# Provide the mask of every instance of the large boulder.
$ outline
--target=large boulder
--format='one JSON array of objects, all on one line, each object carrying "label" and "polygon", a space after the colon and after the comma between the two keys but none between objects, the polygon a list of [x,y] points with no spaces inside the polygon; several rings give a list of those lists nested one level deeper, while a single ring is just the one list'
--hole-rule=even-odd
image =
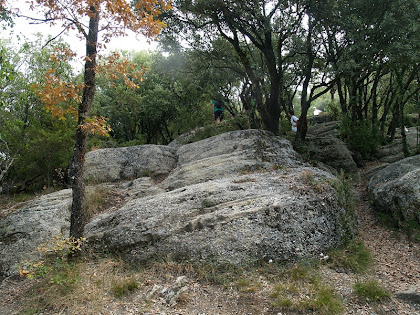
[{"label": "large boulder", "polygon": [[[306,165],[293,149],[290,142],[265,131],[248,130],[231,132],[179,147],[152,146],[99,150],[88,154],[86,165],[86,176],[97,181],[117,181],[111,185],[129,202],[122,202],[119,209],[111,208],[94,218],[85,228],[88,244],[101,252],[111,251],[136,260],[144,260],[161,255],[171,255],[177,258],[210,259],[235,263],[250,262],[262,259],[285,260],[311,256],[341,243],[355,232],[356,221],[352,213],[348,213],[339,203],[337,193],[332,184],[336,179],[331,173]],[[68,236],[71,197],[69,189],[36,199],[0,222],[0,273],[4,275],[13,273],[19,261],[38,258],[36,247],[57,235]],[[167,176],[163,181],[156,181],[150,177]]]},{"label": "large boulder", "polygon": [[284,260],[310,256],[340,244],[344,237],[351,237],[355,229],[355,218],[339,205],[337,195],[331,184],[336,178],[329,173],[305,165],[293,149],[290,142],[265,131],[247,130],[228,133],[179,147],[178,153],[178,165],[160,185],[168,192],[133,200],[116,212],[98,216],[86,226],[85,232],[90,244],[101,252],[109,250],[127,256],[135,260],[146,260],[154,256],[169,255],[191,259],[210,259],[235,263],[249,262],[263,259]]},{"label": "large boulder", "polygon": [[207,260],[237,264],[255,262],[262,259],[280,261],[297,259],[316,255],[342,243],[345,238],[353,236],[356,226],[355,218],[338,204],[337,193],[331,184],[336,179],[330,174],[315,168],[299,166],[267,172],[259,172],[242,175],[231,175],[224,178],[187,186],[165,193],[133,200],[114,213],[99,215],[86,226],[85,233],[91,246],[100,252],[116,253],[135,261],[144,261],[154,257],[171,256],[175,259]]},{"label": "large boulder", "polygon": [[[394,141],[388,144],[379,147],[375,154],[375,158],[384,163],[392,163],[396,162],[405,158],[403,148],[403,144],[402,140],[401,133],[397,130]],[[419,131],[417,127],[412,127],[407,129],[406,134],[406,140],[408,148],[411,152],[415,152],[418,148]]]},{"label": "large boulder", "polygon": [[290,167],[298,165],[302,165],[302,158],[294,151],[290,141],[275,136],[269,132],[261,130],[240,130],[226,133],[196,142],[184,145],[179,148],[177,152],[177,166],[171,173],[162,183],[162,187],[170,190],[189,185],[244,172],[282,167]]},{"label": "large boulder", "polygon": [[176,165],[176,150],[167,146],[157,145],[144,145],[140,146],[100,149],[86,153],[85,172],[84,176],[87,180],[94,183],[103,182],[113,182],[121,180],[130,180],[141,177],[148,176],[159,179],[167,176]]},{"label": "large boulder", "polygon": [[68,237],[69,233],[71,201],[71,190],[67,189],[40,197],[40,198],[28,203],[23,207],[9,215],[6,219],[0,221],[0,275],[6,276],[17,272],[18,263],[24,260],[35,260],[40,258],[41,254],[35,249],[55,236],[61,235]]},{"label": "large boulder", "polygon": [[362,166],[361,159],[351,152],[343,141],[339,137],[339,132],[338,130],[339,124],[338,120],[326,123],[313,125],[308,128],[308,132],[306,144],[304,149],[305,151],[305,155],[310,159],[326,165],[338,173],[342,170],[347,174],[358,175],[358,166]]},{"label": "large boulder", "polygon": [[420,155],[416,155],[391,164],[375,173],[371,178],[368,185],[369,192],[374,202],[374,206],[378,211],[392,215],[398,219],[405,221],[417,220],[420,224]]},{"label": "large boulder", "polygon": [[347,147],[343,141],[333,136],[313,137],[307,137],[307,144],[305,147],[305,153],[309,159],[327,165],[332,172],[337,173],[343,171],[348,174],[358,176],[358,166],[355,161],[354,155],[352,153]]}]

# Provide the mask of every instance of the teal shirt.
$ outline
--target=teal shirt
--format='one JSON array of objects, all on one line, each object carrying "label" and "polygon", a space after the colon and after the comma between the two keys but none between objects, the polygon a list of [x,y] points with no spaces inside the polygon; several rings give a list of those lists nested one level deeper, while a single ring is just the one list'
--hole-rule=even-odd
[{"label": "teal shirt", "polygon": [[211,101],[214,106],[214,112],[218,111],[219,109],[219,111],[223,111],[223,108],[221,102],[218,101],[213,99],[212,101],[211,99]]}]

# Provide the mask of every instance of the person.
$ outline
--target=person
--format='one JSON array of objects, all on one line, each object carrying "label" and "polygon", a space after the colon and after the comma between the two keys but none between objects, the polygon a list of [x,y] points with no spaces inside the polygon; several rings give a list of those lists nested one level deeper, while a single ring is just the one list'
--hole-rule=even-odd
[{"label": "person", "polygon": [[314,116],[317,116],[321,114],[323,112],[315,107],[314,108]]},{"label": "person", "polygon": [[297,124],[299,119],[294,115],[294,111],[293,110],[289,110],[288,115],[290,117],[290,121],[292,126],[291,128],[293,132],[297,132]]},{"label": "person", "polygon": [[214,118],[216,122],[216,123],[220,123],[223,119],[223,110],[224,112],[223,106],[223,102],[215,99],[212,99],[213,110]]}]

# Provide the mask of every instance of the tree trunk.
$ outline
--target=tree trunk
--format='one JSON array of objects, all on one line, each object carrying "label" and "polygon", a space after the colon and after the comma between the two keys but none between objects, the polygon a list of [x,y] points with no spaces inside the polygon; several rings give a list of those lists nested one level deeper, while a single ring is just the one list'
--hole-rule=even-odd
[{"label": "tree trunk", "polygon": [[304,72],[305,77],[302,88],[301,101],[301,115],[298,122],[297,126],[296,141],[298,144],[304,141],[306,137],[308,127],[307,126],[307,113],[310,106],[310,101],[308,97],[308,90],[310,81],[312,77],[312,70],[315,58],[313,51],[312,38],[312,32],[313,22],[312,18],[308,12],[308,33],[306,39],[306,55],[308,62]]},{"label": "tree trunk", "polygon": [[398,100],[394,105],[394,107],[392,119],[388,128],[387,137],[389,142],[390,142],[394,141],[395,135],[395,131],[398,126],[400,117],[399,111],[400,107]]},{"label": "tree trunk", "polygon": [[337,82],[337,90],[340,102],[340,105],[342,114],[347,114],[347,104],[346,99],[343,93],[343,89],[341,80],[339,79]]},{"label": "tree trunk", "polygon": [[82,101],[79,105],[78,112],[78,127],[76,133],[75,146],[72,161],[70,167],[70,173],[72,192],[72,203],[70,229],[70,236],[76,239],[83,237],[84,226],[86,222],[86,216],[84,208],[85,190],[85,186],[83,180],[83,170],[85,159],[86,148],[88,132],[85,127],[86,118],[88,117],[95,93],[95,74],[98,32],[99,18],[99,13],[95,7],[91,6],[90,9],[91,12],[89,24],[89,31],[86,40],[86,56],[84,78],[84,85]]},{"label": "tree trunk", "polygon": [[405,104],[401,103],[400,110],[400,119],[401,123],[400,130],[402,139],[403,151],[404,156],[406,157],[410,156],[410,152],[409,147],[407,141],[407,137],[405,132],[404,119],[404,105]]}]

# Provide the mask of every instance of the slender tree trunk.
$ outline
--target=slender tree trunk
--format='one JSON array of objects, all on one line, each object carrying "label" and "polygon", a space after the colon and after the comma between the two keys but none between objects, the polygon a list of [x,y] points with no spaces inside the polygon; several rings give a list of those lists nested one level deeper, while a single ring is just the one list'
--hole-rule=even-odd
[{"label": "slender tree trunk", "polygon": [[85,190],[85,186],[83,180],[83,169],[84,165],[88,132],[85,127],[86,118],[88,117],[95,93],[95,74],[97,47],[98,30],[99,20],[99,11],[91,5],[90,10],[92,12],[89,23],[89,32],[86,39],[86,56],[84,78],[84,85],[82,101],[79,105],[78,112],[78,125],[73,156],[70,168],[70,173],[72,192],[72,204],[70,228],[70,236],[77,239],[83,236],[84,226],[86,222],[86,217],[84,208]]},{"label": "slender tree trunk", "polygon": [[391,142],[394,140],[395,136],[395,131],[398,125],[400,117],[399,111],[400,107],[398,100],[394,105],[394,107],[392,119],[388,128],[387,136],[390,143]]},{"label": "slender tree trunk", "polygon": [[306,55],[308,59],[308,62],[304,72],[305,77],[302,88],[301,101],[301,115],[298,122],[297,127],[296,139],[297,143],[303,142],[306,137],[308,127],[307,126],[307,113],[310,106],[310,101],[308,98],[308,90],[310,81],[312,77],[312,71],[313,65],[315,58],[313,51],[312,40],[312,30],[313,26],[312,22],[312,18],[308,13],[308,33],[306,39]]},{"label": "slender tree trunk", "polygon": [[345,97],[343,93],[343,89],[341,80],[338,80],[337,83],[337,90],[340,102],[340,103],[342,114],[346,114],[347,112],[347,106]]},{"label": "slender tree trunk", "polygon": [[403,151],[405,157],[406,157],[410,156],[410,152],[409,147],[407,141],[407,137],[405,132],[404,119],[404,105],[405,104],[401,103],[400,110],[400,119],[401,123],[400,130],[402,139]]},{"label": "slender tree trunk", "polygon": [[380,78],[381,78],[380,71],[380,69],[377,73],[373,83],[372,90],[372,109],[371,126],[374,127],[377,125],[378,119],[378,108],[379,110],[377,99],[377,90]]}]

